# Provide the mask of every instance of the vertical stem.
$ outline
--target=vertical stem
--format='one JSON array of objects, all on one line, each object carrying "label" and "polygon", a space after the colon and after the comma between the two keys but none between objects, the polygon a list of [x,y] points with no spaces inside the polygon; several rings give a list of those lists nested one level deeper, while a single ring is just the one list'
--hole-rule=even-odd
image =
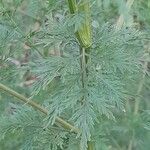
[{"label": "vertical stem", "polygon": [[85,88],[86,80],[87,73],[86,70],[86,59],[85,52],[85,48],[80,48],[81,52],[80,51],[81,55],[81,78],[82,84],[82,88]]},{"label": "vertical stem", "polygon": [[[87,63],[88,57],[87,59],[86,53],[88,53],[88,49],[91,45],[92,44],[91,39],[91,24],[89,19],[90,19],[89,13],[90,9],[90,2],[87,0],[80,1],[81,3],[77,5],[77,1],[75,0],[68,0],[69,9],[71,14],[74,14],[76,12],[84,11],[86,15],[85,19],[85,23],[82,25],[81,29],[80,29],[75,33],[76,37],[78,40],[80,48],[80,52],[81,60],[80,58],[81,75],[81,80],[82,88],[84,89],[86,88],[88,71],[87,68]],[[87,142],[88,148],[88,150],[93,150],[93,147],[90,141]],[[85,97],[84,94],[80,101],[81,105],[83,105],[85,101]]]},{"label": "vertical stem", "polygon": [[132,148],[133,140],[131,139],[128,146],[128,150],[132,150]]},{"label": "vertical stem", "polygon": [[[84,47],[80,47],[80,52],[81,58],[80,62],[81,64],[81,76],[82,88],[84,89],[86,86],[87,80],[86,82],[88,70],[87,69],[87,63],[88,59],[86,55],[87,49],[83,48]],[[87,145],[88,146],[87,150],[94,150],[94,147],[93,142],[89,141],[88,140]],[[83,98],[81,100],[81,104],[83,104],[85,99],[84,95]]]},{"label": "vertical stem", "polygon": [[129,143],[128,148],[127,150],[132,150],[133,146],[134,142],[133,144],[134,140],[134,131],[132,134],[132,138],[131,138]]}]

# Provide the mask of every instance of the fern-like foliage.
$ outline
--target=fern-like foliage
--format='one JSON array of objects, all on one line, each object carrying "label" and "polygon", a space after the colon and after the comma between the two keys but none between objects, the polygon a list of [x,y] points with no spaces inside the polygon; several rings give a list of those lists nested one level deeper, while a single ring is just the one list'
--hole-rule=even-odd
[{"label": "fern-like foliage", "polygon": [[23,150],[30,149],[43,149],[43,145],[47,144],[44,147],[44,149],[49,149],[56,150],[59,148],[57,147],[63,148],[64,141],[66,138],[67,133],[64,129],[64,131],[56,127],[49,128],[51,127],[45,128],[45,127],[42,121],[44,117],[34,110],[30,108],[25,106],[20,106],[10,104],[11,114],[4,114],[1,116],[0,125],[0,129],[1,139],[2,139],[6,136],[4,135],[12,132],[13,133],[17,132],[23,139],[22,148]]},{"label": "fern-like foliage", "polygon": [[[136,29],[134,27],[124,28],[117,30],[113,24],[120,14],[125,15],[127,22],[130,15],[129,10],[124,13],[120,11],[126,9],[125,1],[100,1],[102,0],[91,1],[91,9],[94,10],[101,8],[101,11],[92,11],[92,44],[85,56],[88,58],[86,66],[87,75],[83,80],[83,68],[81,63],[82,59],[81,49],[74,33],[80,28],[83,23],[83,14],[70,15],[65,1],[47,0],[49,1],[33,0],[22,1],[19,0],[11,2],[12,8],[8,7],[10,2],[3,2],[1,19],[0,24],[0,80],[11,87],[15,86],[16,90],[24,89],[23,93],[30,97],[37,98],[42,105],[48,110],[48,115],[45,117],[38,112],[27,106],[13,105],[11,107],[12,111],[7,113],[3,113],[0,118],[0,133],[2,139],[11,133],[16,133],[20,136],[23,150],[30,150],[34,149],[38,150],[60,150],[67,149],[78,150],[76,149],[86,150],[88,141],[92,141],[95,145],[95,150],[107,150],[113,147],[112,149],[127,149],[129,141],[127,137],[133,138],[134,148],[138,148],[138,143],[144,143],[142,134],[148,138],[150,136],[146,132],[150,129],[149,120],[149,111],[140,110],[143,112],[136,116],[130,113],[125,113],[130,108],[126,108],[125,103],[137,96],[137,83],[142,75],[143,46],[145,43],[145,36],[143,32]],[[76,135],[72,134],[55,123],[58,116],[68,120],[82,131]],[[7,97],[2,94],[2,99]],[[110,23],[104,23],[109,19]],[[106,12],[109,7],[110,13]],[[119,15],[116,10],[120,10]],[[130,107],[134,107],[132,103]],[[28,84],[29,80],[32,83]],[[116,16],[111,19],[113,15]]]},{"label": "fern-like foliage", "polygon": [[[131,94],[129,89],[127,88],[130,83],[136,75],[140,70],[140,65],[139,61],[141,56],[140,50],[142,46],[140,35],[141,35],[138,31],[130,29],[124,29],[120,31],[116,31],[112,27],[106,26],[99,28],[94,31],[94,42],[89,54],[88,53],[89,60],[87,65],[88,71],[88,76],[86,80],[86,85],[83,89],[81,81],[82,72],[80,66],[80,57],[78,46],[76,52],[68,53],[67,48],[72,46],[67,46],[60,58],[55,56],[51,58],[41,59],[40,62],[31,65],[31,69],[33,72],[35,67],[35,73],[39,79],[37,81],[38,86],[34,86],[38,88],[38,93],[42,87],[47,87],[48,92],[50,87],[47,85],[53,82],[53,83],[57,84],[55,86],[49,95],[49,106],[50,122],[53,124],[56,117],[62,114],[71,109],[72,112],[75,112],[71,115],[70,113],[70,118],[74,123],[77,127],[81,128],[82,132],[81,138],[83,149],[85,149],[87,140],[90,140],[91,134],[90,132],[93,127],[95,122],[100,115],[104,115],[111,119],[115,119],[113,113],[114,109],[118,108],[120,110],[124,111],[124,100]],[[82,97],[85,97],[83,106],[79,105]]]}]

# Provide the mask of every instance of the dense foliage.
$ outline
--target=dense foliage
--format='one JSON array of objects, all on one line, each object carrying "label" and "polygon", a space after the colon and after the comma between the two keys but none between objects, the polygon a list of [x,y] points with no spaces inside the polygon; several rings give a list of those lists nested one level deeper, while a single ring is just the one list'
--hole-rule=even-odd
[{"label": "dense foliage", "polygon": [[[70,12],[67,0],[1,0],[0,3],[0,150],[79,150],[149,150],[150,146],[150,105],[149,101],[150,95],[150,80],[149,76],[150,60],[150,41],[150,29],[150,4],[149,0],[112,0],[97,0],[85,1],[90,4],[91,15],[89,27],[91,27],[92,44],[87,48],[81,46],[80,42],[76,36],[85,22],[85,17],[87,14],[83,11]],[[77,0],[77,4],[84,0]],[[19,99],[26,103],[20,103]]]}]

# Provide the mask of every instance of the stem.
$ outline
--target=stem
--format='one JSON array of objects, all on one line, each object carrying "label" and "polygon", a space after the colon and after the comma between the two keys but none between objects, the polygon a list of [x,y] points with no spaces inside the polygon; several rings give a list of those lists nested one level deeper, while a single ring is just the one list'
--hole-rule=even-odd
[{"label": "stem", "polygon": [[81,53],[80,51],[81,55],[81,75],[82,73],[81,77],[82,75],[81,79],[82,83],[82,87],[84,90],[86,82],[87,73],[86,69],[87,71],[86,66],[86,59],[85,52],[85,48],[81,48]]},{"label": "stem", "polygon": [[132,147],[133,143],[132,139],[131,139],[128,146],[128,150],[132,150]]},{"label": "stem", "polygon": [[[81,78],[82,86],[83,90],[86,86],[87,72],[88,74],[87,65],[86,67],[88,59],[86,55],[87,49],[86,49],[82,47],[80,47],[81,61],[80,60],[81,65],[80,63],[81,67],[81,75],[82,73]],[[87,150],[94,150],[93,142],[89,141],[88,140],[87,145],[88,146]],[[84,95],[81,100],[81,105],[84,103],[85,99]]]},{"label": "stem", "polygon": [[129,143],[128,148],[127,150],[132,150],[134,142],[134,131],[132,134],[132,138],[131,138]]},{"label": "stem", "polygon": [[[22,95],[13,90],[6,86],[0,83],[0,90],[2,90],[17,98],[23,102],[29,105],[43,113],[47,115],[48,115],[48,110],[41,106],[35,102],[31,100],[30,100]],[[71,130],[71,132],[79,133],[80,132],[79,129],[73,126],[64,120],[59,117],[57,117],[56,120],[57,123],[58,121],[59,125],[60,123],[62,127],[66,129]]]},{"label": "stem", "polygon": [[[90,8],[90,4],[89,2],[84,0],[84,1],[79,1],[81,2],[82,5],[77,5],[77,1],[75,0],[68,0],[69,10],[70,10],[70,14],[74,14],[77,11],[84,11],[86,14],[85,22],[81,29],[76,32],[75,34],[77,39],[78,39],[80,46],[80,53],[81,57],[80,61],[81,73],[81,77],[82,89],[85,89],[87,85],[87,81],[86,81],[88,73],[87,66],[86,67],[87,63],[88,57],[87,59],[86,53],[88,53],[88,49],[91,45],[92,44],[91,39],[91,24],[89,18],[90,20],[89,14]],[[87,143],[88,147],[87,150],[93,150],[93,146],[91,142],[92,141],[88,141]],[[83,96],[80,101],[81,105],[83,105],[85,101],[85,96]],[[82,3],[84,2],[84,4],[82,4]]]}]

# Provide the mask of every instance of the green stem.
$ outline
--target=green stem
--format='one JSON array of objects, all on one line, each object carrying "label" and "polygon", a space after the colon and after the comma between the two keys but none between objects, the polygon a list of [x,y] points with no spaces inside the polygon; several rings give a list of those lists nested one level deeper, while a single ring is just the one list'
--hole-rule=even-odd
[{"label": "green stem", "polygon": [[134,142],[134,131],[132,134],[131,140],[130,138],[129,144],[127,150],[132,150]]},{"label": "green stem", "polygon": [[128,150],[132,150],[132,147],[133,143],[132,139],[131,139],[128,146]]},{"label": "green stem", "polygon": [[85,13],[84,17],[84,21],[80,27],[75,33],[75,35],[81,47],[88,48],[92,45],[91,27],[91,23],[90,4],[89,0],[80,0],[80,2],[78,2],[75,0],[68,0],[68,5],[70,12],[70,14],[80,13],[79,14],[83,12]]},{"label": "green stem", "polygon": [[82,83],[82,87],[84,90],[85,87],[87,74],[86,69],[87,71],[86,66],[86,58],[85,54],[86,56],[85,52],[85,48],[81,48],[81,72],[82,76],[81,74],[82,78],[81,79]]},{"label": "green stem", "polygon": [[[81,57],[80,61],[81,73],[81,78],[82,88],[84,89],[86,88],[88,72],[87,67],[87,63],[88,59],[86,53],[90,52],[88,50],[88,49],[91,45],[92,44],[91,39],[91,25],[89,11],[90,13],[90,4],[88,0],[80,1],[81,3],[81,5],[77,5],[77,1],[75,0],[68,0],[68,4],[70,12],[70,14],[73,14],[77,12],[78,10],[78,14],[80,11],[84,11],[86,14],[85,22],[82,26],[75,34],[79,42],[80,48],[80,53]],[[87,144],[88,146],[87,150],[94,150],[93,145],[90,140],[89,142],[88,140]],[[84,95],[81,99],[81,104],[82,106],[85,101],[85,97]]]},{"label": "green stem", "polygon": [[[86,86],[87,81],[86,81],[88,74],[87,63],[88,59],[86,55],[87,49],[86,49],[82,47],[80,47],[81,61],[80,60],[81,66],[81,76],[82,88],[84,89]],[[93,142],[89,141],[88,140],[87,145],[88,146],[87,150],[94,150],[94,147]],[[81,104],[83,104],[85,100],[85,99],[84,95],[83,98],[81,100]]]},{"label": "green stem", "polygon": [[[8,87],[0,83],[0,90],[2,90],[17,98],[23,102],[29,105],[43,113],[47,115],[48,115],[48,110],[41,106],[35,102],[27,98],[20,94]],[[80,131],[79,129],[73,126],[64,120],[59,117],[57,117],[56,120],[56,122],[60,124],[63,128],[70,130],[71,130],[71,132],[79,133]]]}]

